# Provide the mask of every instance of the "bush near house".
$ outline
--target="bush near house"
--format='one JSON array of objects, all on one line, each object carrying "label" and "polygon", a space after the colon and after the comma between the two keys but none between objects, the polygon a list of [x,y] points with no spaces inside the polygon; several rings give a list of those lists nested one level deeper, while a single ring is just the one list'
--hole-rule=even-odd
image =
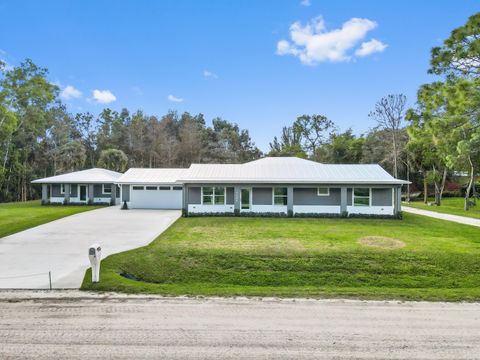
[{"label": "bush near house", "polygon": [[480,301],[480,228],[473,227],[404,213],[404,220],[380,219],[324,219],[219,217],[182,218],[148,246],[108,257],[102,262],[101,283],[91,284],[89,270],[85,277],[82,288],[86,290],[113,291],[170,295],[189,295],[315,297],[343,297],[373,299],[444,300]]}]

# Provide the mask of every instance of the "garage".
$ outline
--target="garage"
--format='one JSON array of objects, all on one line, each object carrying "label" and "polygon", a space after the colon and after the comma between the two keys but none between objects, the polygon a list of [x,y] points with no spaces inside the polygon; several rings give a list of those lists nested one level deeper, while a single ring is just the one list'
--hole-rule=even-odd
[{"label": "garage", "polygon": [[130,208],[157,209],[181,209],[183,196],[182,186],[174,185],[132,185],[130,192]]}]

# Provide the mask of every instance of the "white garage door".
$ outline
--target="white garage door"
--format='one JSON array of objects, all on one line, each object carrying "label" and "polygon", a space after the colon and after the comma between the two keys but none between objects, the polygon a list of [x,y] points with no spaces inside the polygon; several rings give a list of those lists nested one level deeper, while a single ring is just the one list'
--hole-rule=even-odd
[{"label": "white garage door", "polygon": [[136,185],[131,187],[130,206],[132,208],[159,209],[182,209],[182,186],[169,186],[165,185],[161,186],[154,186],[146,185],[144,186]]}]

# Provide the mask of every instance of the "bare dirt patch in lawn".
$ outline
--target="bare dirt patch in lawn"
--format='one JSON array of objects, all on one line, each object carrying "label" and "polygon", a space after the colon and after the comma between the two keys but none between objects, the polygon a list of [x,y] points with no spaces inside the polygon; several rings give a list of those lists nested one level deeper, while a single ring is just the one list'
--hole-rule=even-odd
[{"label": "bare dirt patch in lawn", "polygon": [[383,236],[368,236],[360,239],[357,241],[362,245],[382,249],[390,250],[393,249],[402,248],[406,245],[403,241],[396,239]]}]

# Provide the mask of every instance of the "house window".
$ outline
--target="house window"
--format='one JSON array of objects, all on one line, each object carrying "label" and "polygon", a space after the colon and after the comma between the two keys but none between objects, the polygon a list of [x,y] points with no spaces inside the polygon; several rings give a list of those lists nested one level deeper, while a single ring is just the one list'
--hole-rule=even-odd
[{"label": "house window", "polygon": [[149,190],[157,190],[157,186],[146,186],[146,188],[144,189]]},{"label": "house window", "polygon": [[353,191],[353,205],[356,206],[370,206],[371,193],[370,188],[354,188]]},{"label": "house window", "polygon": [[173,186],[173,188],[172,189],[177,191],[181,190],[180,191],[184,189],[180,186]]},{"label": "house window", "polygon": [[133,186],[132,189],[135,190],[144,190],[144,186]]},{"label": "house window", "polygon": [[275,187],[274,190],[274,205],[287,205],[287,188],[285,187]]},{"label": "house window", "polygon": [[[65,184],[60,184],[60,192],[61,194],[65,194]],[[70,184],[70,195],[72,192],[72,187]]]},{"label": "house window", "polygon": [[170,190],[171,189],[170,186],[161,186],[160,185],[159,190]]},{"label": "house window", "polygon": [[329,188],[323,187],[318,187],[317,190],[317,196],[327,196],[331,195],[329,193]]},{"label": "house window", "polygon": [[112,185],[110,184],[103,184],[102,187],[102,193],[105,194],[111,194],[112,190]]},{"label": "house window", "polygon": [[225,203],[225,188],[223,187],[202,187],[202,204],[205,205],[224,205]]}]

